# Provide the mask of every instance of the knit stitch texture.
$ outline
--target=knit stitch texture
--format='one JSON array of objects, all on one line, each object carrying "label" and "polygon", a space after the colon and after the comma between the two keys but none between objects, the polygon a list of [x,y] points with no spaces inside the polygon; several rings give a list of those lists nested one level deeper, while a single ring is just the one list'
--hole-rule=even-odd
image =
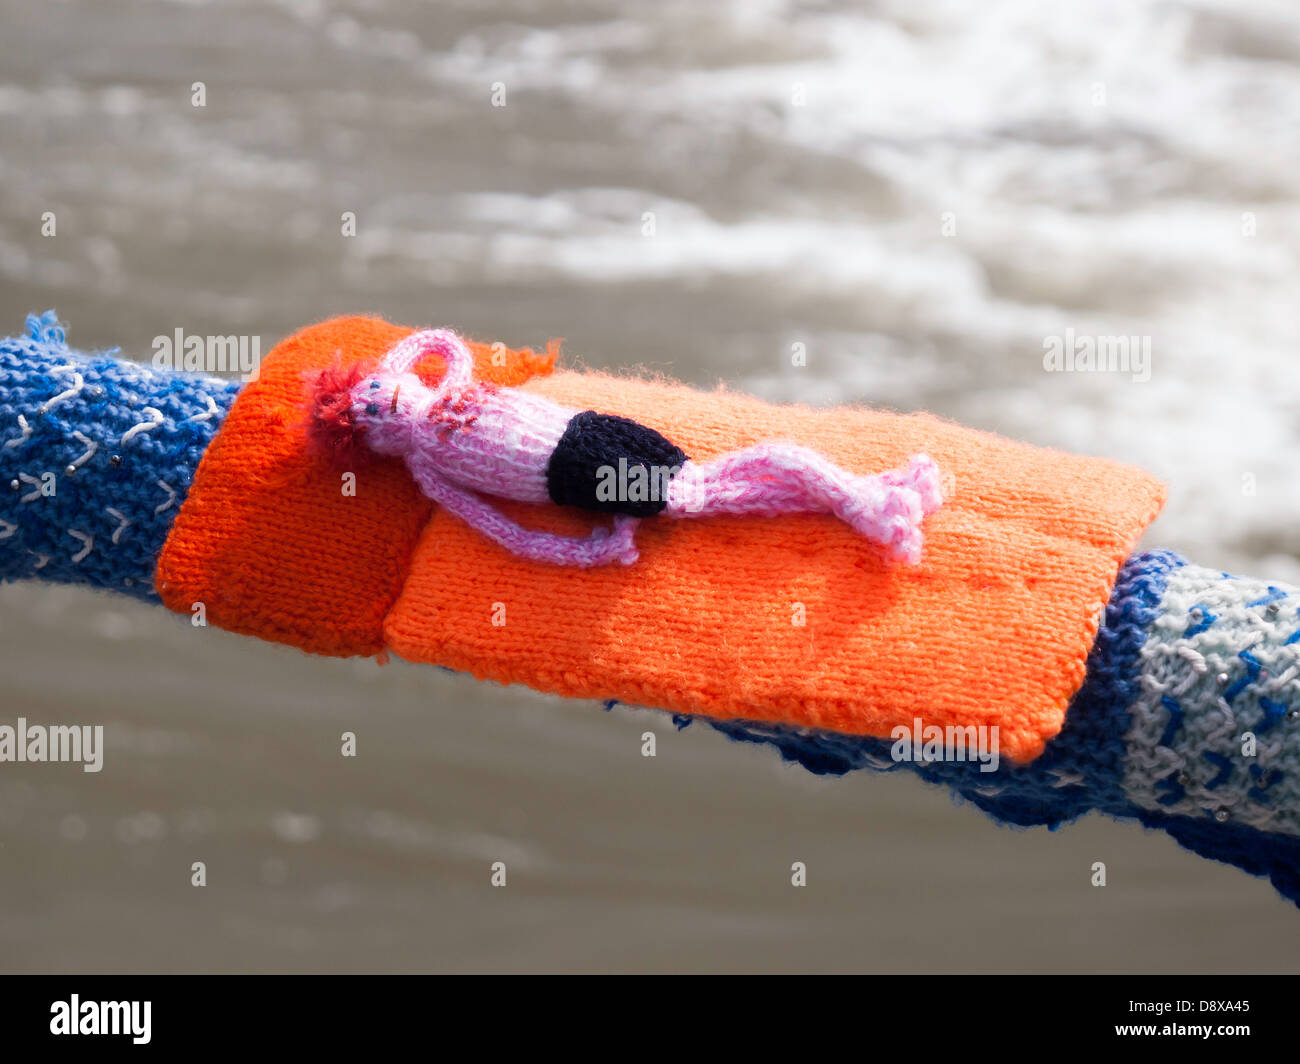
[{"label": "knit stitch texture", "polygon": [[[499,546],[529,561],[584,568],[637,561],[634,520],[662,513],[673,518],[734,514],[769,517],[793,513],[831,513],[900,561],[915,565],[922,551],[921,521],[942,503],[939,471],[926,455],[912,455],[908,467],[860,477],[806,447],[766,441],[698,466],[658,431],[618,415],[573,411],[537,395],[474,378],[472,353],[455,331],[425,330],[400,340],[375,369],[343,378],[347,395],[338,395],[339,375],[324,372],[309,405],[319,425],[312,437],[342,433],[381,454],[402,459],[425,494]],[[494,505],[496,498],[528,503],[556,502],[619,515],[611,529],[600,525],[580,539],[520,527]],[[655,481],[663,496],[658,505],[617,497],[601,500],[600,481],[627,477],[628,466]],[[436,386],[428,386],[411,370],[430,354],[442,362],[445,371]]]},{"label": "knit stitch texture", "polygon": [[[308,401],[321,373],[374,363],[413,331],[375,318],[347,317],[310,326],[280,342],[264,357],[258,378],[241,391],[220,434],[200,461],[192,493],[164,546],[157,572],[157,589],[168,608],[188,613],[195,602],[205,603],[209,624],[328,655],[375,655],[385,650],[381,626],[404,580],[414,545],[432,507],[399,460],[372,456],[354,469],[339,468],[334,457],[313,446]],[[549,372],[558,352],[554,347],[544,353],[471,343],[477,378],[497,384],[518,384],[532,376]],[[432,365],[425,369],[433,381],[444,367]]]},{"label": "knit stitch texture", "polygon": [[117,357],[113,351],[91,356],[70,349],[53,310],[27,319],[27,335],[0,340],[0,580],[31,578],[84,584],[114,590],[148,601],[158,601],[153,581],[154,564],[172,522],[189,493],[194,469],[220,426],[240,387],[239,381],[165,371]]},{"label": "knit stitch texture", "polygon": [[[817,411],[659,383],[575,373],[548,376],[554,357],[477,346],[464,380],[494,385],[524,401],[627,416],[671,439],[703,467],[766,441],[786,440],[859,477],[905,467],[911,455],[927,453],[952,477],[950,499],[926,519],[927,548],[920,565],[900,567],[835,516],[795,514],[763,519],[725,515],[690,521],[646,521],[638,533],[638,564],[577,571],[544,565],[502,549],[478,530],[490,516],[466,512],[455,495],[430,516],[430,499],[399,461],[379,457],[359,470],[339,470],[309,446],[307,399],[313,377],[332,367],[377,363],[412,332],[372,318],[343,318],[306,329],[276,346],[238,398],[199,467],[193,487],[164,546],[155,581],[165,604],[186,614],[201,601],[210,624],[328,654],[377,654],[388,648],[406,657],[566,695],[624,699],[680,711],[882,737],[919,714],[934,726],[998,726],[1004,757],[1030,761],[1061,728],[1069,700],[1082,684],[1089,649],[1118,567],[1164,498],[1161,484],[1131,467],[1029,447],[928,417],[855,410]],[[526,498],[492,508],[514,528],[590,541],[594,526],[609,520]],[[440,381],[446,365],[415,366],[428,388]]]},{"label": "knit stitch texture", "polygon": [[[884,736],[919,715],[935,726],[998,725],[1005,757],[1029,761],[1060,728],[1070,699],[1083,682],[1088,653],[1118,568],[1164,497],[1157,480],[1128,466],[1031,447],[922,415],[777,406],[723,392],[705,394],[673,383],[558,372],[519,389],[574,409],[618,413],[656,430],[704,466],[768,440],[787,440],[860,477],[906,466],[911,455],[925,453],[952,478],[943,505],[925,519],[925,551],[918,566],[897,565],[840,519],[822,515],[712,516],[698,521],[646,519],[637,532],[637,564],[575,571],[541,566],[510,554],[445,510],[436,509],[413,554],[410,575],[384,625],[387,645],[404,657],[570,696],[617,699],[724,719],[760,720],[858,735]],[[513,523],[545,533],[581,538],[603,519],[552,506],[502,502],[501,510]]]},{"label": "knit stitch texture", "polygon": [[1133,803],[1149,811],[1232,823],[1300,837],[1300,592],[1291,586],[1238,577],[1189,564],[1171,578],[1160,617],[1152,625],[1141,654],[1141,691],[1131,707],[1124,789]]},{"label": "knit stitch texture", "polygon": [[[1296,666],[1300,643],[1300,592],[1287,586],[1240,578],[1194,566],[1170,551],[1135,554],[1123,567],[1088,662],[1086,681],[1072,702],[1064,728],[1031,764],[1002,763],[997,772],[986,773],[973,761],[902,761],[892,758],[891,741],[743,721],[706,721],[734,741],[773,744],[784,758],[818,774],[909,769],[1009,825],[1058,827],[1092,810],[1166,832],[1191,851],[1269,879],[1279,892],[1300,906],[1300,798],[1296,785],[1300,743],[1300,672]],[[699,719],[679,714],[674,720],[681,728]],[[1254,747],[1242,742],[1248,732],[1259,740]]]},{"label": "knit stitch texture", "polygon": [[[546,476],[549,499],[559,505],[571,505],[588,510],[648,517],[661,513],[667,505],[667,483],[689,459],[685,452],[658,433],[629,419],[614,415],[586,411],[573,415],[548,460]],[[639,472],[651,488],[646,498],[605,498],[601,490],[601,470],[618,469],[626,475]]]},{"label": "knit stitch texture", "polygon": [[[1168,551],[1135,554],[1122,568],[1063,727],[1036,760],[985,773],[975,761],[895,761],[890,740],[786,723],[675,715],[679,728],[700,719],[737,741],[773,744],[783,757],[819,774],[909,768],[1007,824],[1058,826],[1092,810],[1166,831],[1190,850],[1269,878],[1284,895],[1300,904],[1300,758],[1297,719],[1300,714],[1300,591],[1192,566]],[[111,589],[151,600],[153,559],[204,451],[239,388],[237,383],[149,369],[106,354],[91,358],[70,350],[52,313],[28,321],[28,335],[0,341],[0,444],[0,468],[21,486],[0,497],[0,577],[46,579]],[[513,363],[514,382],[549,365],[530,355]],[[31,497],[47,471],[54,474],[55,494]],[[317,522],[313,548],[325,548],[335,531]],[[391,340],[391,333],[370,323],[375,348]],[[269,424],[276,429],[294,425],[271,408]],[[307,360],[318,367],[328,341]]]}]

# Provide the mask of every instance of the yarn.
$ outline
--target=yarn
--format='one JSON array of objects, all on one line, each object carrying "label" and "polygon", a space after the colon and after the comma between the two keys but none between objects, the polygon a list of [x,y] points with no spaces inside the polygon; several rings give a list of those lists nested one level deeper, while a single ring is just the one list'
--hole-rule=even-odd
[{"label": "yarn", "polygon": [[1129,708],[1140,692],[1141,650],[1151,626],[1160,615],[1169,577],[1187,563],[1174,552],[1160,550],[1136,553],[1122,565],[1102,623],[1088,657],[1085,681],[1071,701],[1064,725],[1038,758],[1023,764],[1003,761],[998,773],[983,773],[977,763],[956,761],[906,762],[891,758],[891,740],[743,721],[707,721],[714,728],[737,740],[775,745],[784,760],[797,763],[816,774],[840,775],[859,768],[892,771],[909,768],[931,782],[946,785],[1000,821],[1021,826],[1042,825],[1054,828],[1096,808],[1118,816],[1136,814],[1124,787]]},{"label": "yarn", "polygon": [[[375,362],[413,331],[375,318],[345,317],[313,325],[281,341],[264,357],[257,379],[246,385],[227,416],[222,431],[200,461],[191,492],[164,545],[155,576],[159,594],[169,608],[188,613],[195,602],[204,602],[211,625],[292,645],[311,652],[343,656],[384,652],[383,621],[402,586],[415,544],[427,521],[431,504],[399,461],[370,454],[354,468],[340,468],[312,437],[313,422],[304,406],[324,370]],[[559,351],[510,350],[501,345],[470,343],[475,378],[513,386],[550,370]]]},{"label": "yarn", "polygon": [[1300,725],[1300,665],[1300,590],[1188,565],[1170,580],[1161,616],[1153,623],[1142,651],[1140,692],[1131,706],[1125,791],[1134,804],[1153,812],[1202,818],[1221,818],[1270,832],[1300,837]]},{"label": "yarn", "polygon": [[[771,439],[804,447],[857,476],[906,465],[909,454],[929,453],[952,480],[944,505],[926,518],[925,554],[918,566],[895,565],[835,515],[787,514],[762,519],[722,514],[703,520],[644,520],[637,529],[635,566],[564,570],[512,556],[451,513],[436,507],[384,628],[388,648],[405,658],[571,697],[624,700],[679,712],[880,736],[920,714],[933,726],[998,725],[1005,758],[1030,761],[1060,729],[1069,701],[1083,681],[1088,653],[1116,572],[1164,496],[1155,478],[1117,463],[1061,454],[976,432],[926,415],[777,406],[727,392],[703,393],[669,382],[558,372],[515,388],[572,410],[615,410],[672,441],[702,467]],[[502,501],[498,507],[516,526],[580,541],[603,519],[570,509]],[[508,624],[491,624],[498,603],[507,610]]]},{"label": "yarn", "polygon": [[[725,719],[763,720],[853,734],[887,735],[922,709],[930,725],[998,725],[1004,757],[1030,761],[1062,726],[1069,699],[1082,684],[1088,651],[1118,566],[1163,499],[1156,480],[1121,464],[1043,451],[924,416],[855,410],[815,411],[657,383],[584,374],[548,374],[554,357],[471,346],[473,361],[457,363],[459,399],[436,405],[446,423],[426,432],[452,476],[417,481],[400,461],[378,452],[410,446],[407,415],[445,384],[446,359],[420,359],[427,339],[403,347],[404,369],[352,414],[364,425],[369,463],[342,471],[309,443],[311,421],[303,404],[328,367],[377,363],[414,333],[375,319],[345,318],[311,327],[277,345],[235,403],[203,462],[158,563],[157,584],[167,606],[185,612],[204,601],[211,624],[323,653],[399,655],[566,695],[627,699]],[[926,521],[926,554],[919,566],[895,566],[834,515],[788,514],[758,520],[723,514],[704,520],[642,521],[634,544],[628,515],[603,536],[592,529],[608,519],[553,505],[545,465],[575,411],[617,411],[678,445],[700,467],[769,441],[806,448],[856,477],[906,467],[910,454],[931,454],[951,478],[951,496]],[[508,425],[490,423],[500,398],[524,446],[494,446]],[[553,556],[557,543],[589,570],[538,566],[531,553]],[[496,602],[509,607],[509,625],[490,624]],[[635,575],[604,560],[626,561],[636,551]],[[506,485],[516,497],[484,505]],[[514,555],[485,536],[513,539]]]},{"label": "yarn", "polygon": [[0,340],[0,563],[0,581],[36,577],[115,590],[148,601],[158,601],[153,581],[154,564],[176,513],[189,492],[193,471],[238,393],[239,381],[159,370],[106,353],[92,356],[71,349],[53,311],[27,317],[27,335]]},{"label": "yarn", "polygon": [[[1268,877],[1281,893],[1300,904],[1300,831],[1295,712],[1300,706],[1300,591],[1191,566],[1171,551],[1134,554],[1120,570],[1062,726],[1033,761],[1005,759],[993,774],[968,761],[894,761],[890,740],[796,723],[673,714],[678,728],[698,719],[736,740],[771,744],[787,759],[819,774],[908,768],[1008,824],[1058,826],[1092,810],[1165,831],[1192,851]],[[211,603],[229,625],[228,599],[253,612],[251,627],[274,638],[269,609],[279,600],[289,614],[288,635],[326,640],[292,614],[324,589],[292,585],[314,566],[327,576],[331,551],[346,564],[370,565],[383,546],[353,539],[367,524],[382,528],[376,498],[295,510],[295,471],[212,463],[203,479],[232,507],[283,504],[276,492],[258,493],[259,475],[289,492],[285,511],[301,524],[257,523],[200,502],[194,473],[214,432],[246,418],[231,458],[283,446],[310,456],[309,426],[289,415],[301,396],[304,369],[317,381],[334,360],[342,330],[364,351],[384,351],[405,331],[372,320],[348,319],[303,331],[262,372],[279,383],[228,414],[238,383],[151,370],[108,355],[89,357],[70,350],[52,312],[29,319],[27,336],[0,341],[0,469],[20,485],[0,496],[0,577],[50,579],[113,589],[147,599],[154,556],[170,523],[230,518],[238,535],[219,541],[239,548],[220,573],[231,581]],[[710,425],[734,415],[753,432],[773,408],[703,409],[716,398],[650,389],[644,409],[658,409],[709,457],[706,429],[691,430],[692,411]],[[1008,442],[983,437],[975,454],[996,471],[992,485],[973,481],[939,520],[970,535],[981,528],[977,501],[997,498],[996,486],[1008,484]],[[1099,526],[1095,511],[1080,511],[1078,533],[1069,531],[1070,507],[1042,491],[1034,496],[1041,510],[1016,510],[1030,521],[1052,511],[1063,544],[1100,527],[1117,536],[1124,507]],[[1014,455],[1017,469],[1041,460],[1040,475],[1064,470],[1077,491],[1086,472],[1098,472],[1111,491],[1143,497],[1123,467],[1056,466],[1028,447]],[[515,385],[548,370],[553,357],[513,351],[505,362],[489,360],[494,349],[475,345],[475,373],[494,373]],[[240,583],[259,546],[273,568],[288,564],[292,577],[270,589],[288,599],[259,601]],[[665,673],[705,630],[667,621],[644,630],[658,637]],[[365,635],[339,634],[350,609],[376,601],[371,598],[322,597],[345,612],[315,616],[348,648]],[[1001,689],[1011,699],[1024,661],[1004,624]],[[744,563],[743,524],[723,534],[727,564]],[[779,579],[798,564],[799,554],[777,551],[764,575]],[[879,602],[881,586],[859,569],[855,591],[864,601]],[[981,573],[988,609],[1002,609],[992,569]],[[431,524],[420,537],[430,548],[459,550]],[[875,439],[855,420],[847,437],[863,448]],[[949,538],[937,534],[928,563],[943,562]],[[1035,632],[1033,610],[1017,615],[1021,639]],[[635,409],[640,385],[611,381]],[[54,496],[42,495],[43,473],[61,470]],[[1255,757],[1243,755],[1240,736],[1247,729],[1257,738]],[[1026,584],[1044,573],[1042,557],[1020,574]],[[175,570],[193,581],[216,559],[199,556],[198,571]],[[965,645],[978,648],[981,627],[962,630]],[[638,694],[627,676],[618,676],[623,699]],[[328,468],[318,454],[308,464],[309,478]],[[821,518],[779,518],[778,523],[820,525]],[[1055,622],[1068,615],[1067,593],[1056,602]],[[727,646],[733,633],[724,625],[711,635]],[[566,396],[582,390],[559,379],[553,385]],[[748,606],[720,597],[721,608],[744,612]],[[281,529],[296,527],[300,537],[276,542]],[[935,452],[960,457],[950,438]],[[822,570],[833,557],[823,549],[815,555]],[[381,457],[365,475],[383,477]],[[582,527],[570,512],[561,528]],[[411,506],[428,505],[412,491]]]},{"label": "yarn", "polygon": [[[1293,656],[1300,648],[1300,591],[1192,566],[1171,551],[1152,551],[1135,554],[1123,566],[1088,661],[1086,680],[1070,704],[1064,727],[1038,758],[1026,764],[1004,762],[996,773],[982,773],[976,763],[953,761],[922,763],[892,760],[888,740],[744,721],[705,721],[732,740],[773,745],[783,757],[817,774],[909,769],[1008,825],[1056,828],[1092,811],[1166,832],[1190,851],[1269,879],[1277,890],[1300,907],[1300,789],[1296,785],[1300,727],[1289,714],[1300,705],[1300,675]],[[1255,757],[1242,756],[1242,731],[1264,732]],[[1243,644],[1262,666],[1256,671],[1240,659]],[[1174,695],[1180,708],[1175,718],[1169,712]]]},{"label": "yarn", "polygon": [[[474,381],[472,355],[460,337],[448,330],[430,330],[409,336],[387,354],[379,370],[361,379],[352,389],[352,414],[356,430],[376,454],[403,459],[414,480],[428,498],[516,556],[532,561],[586,568],[616,562],[635,563],[634,519],[621,516],[612,529],[598,528],[582,539],[531,531],[512,521],[485,498],[489,495],[536,503],[549,501],[548,462],[565,431],[571,415],[559,407],[513,389],[499,389],[490,382]],[[411,370],[428,353],[440,354],[447,368],[435,388],[428,387]]]},{"label": "yarn", "polygon": [[315,453],[322,454],[339,469],[358,469],[366,463],[371,455],[358,428],[352,401],[352,391],[363,378],[374,370],[374,364],[366,362],[344,366],[341,362],[321,370],[310,379],[310,417],[308,423],[308,446]]},{"label": "yarn", "polygon": [[939,469],[926,455],[912,455],[906,468],[866,476],[850,474],[811,449],[790,444],[764,443],[700,464],[686,464],[668,486],[666,512],[673,517],[696,517],[726,514],[772,517],[792,513],[831,513],[864,537],[887,545],[891,556],[913,565],[920,561],[922,545],[921,521],[943,503]]},{"label": "yarn", "polygon": [[[346,399],[338,393],[339,379],[321,376],[311,400],[312,410],[325,421],[312,433],[363,439],[374,452],[403,459],[425,494],[497,544],[524,559],[582,568],[637,561],[633,519],[663,513],[676,518],[721,513],[772,516],[793,513],[833,513],[863,536],[883,544],[893,558],[916,565],[922,549],[921,521],[942,503],[938,469],[926,455],[912,455],[908,468],[869,476],[853,475],[806,447],[761,443],[697,469],[663,434],[621,416],[574,412],[526,393],[475,380],[470,350],[451,329],[421,331],[396,343],[373,374],[356,378]],[[535,503],[549,500],[622,515],[612,529],[598,528],[580,540],[527,530],[502,513],[483,496]],[[602,474],[617,470],[621,481],[629,469],[661,485],[663,499],[602,498]],[[429,353],[446,363],[438,386],[428,388],[411,370]]]},{"label": "yarn", "polygon": [[[668,505],[667,482],[687,462],[687,454],[657,432],[625,417],[586,411],[572,416],[549,459],[546,471],[548,494],[553,502],[593,511],[647,517],[660,513]],[[602,490],[602,471],[617,470],[619,481],[626,484],[630,477],[645,485],[648,498],[630,497],[631,491],[615,491],[610,499]]]},{"label": "yarn", "polygon": [[[999,724],[1006,757],[1031,760],[1063,723],[1066,704],[1081,683],[1097,609],[1128,546],[1158,505],[1162,491],[1151,478],[1116,464],[1045,452],[927,418],[858,411],[815,412],[660,384],[573,374],[545,377],[553,357],[519,353],[498,364],[490,347],[478,350],[464,380],[496,383],[519,404],[536,400],[536,433],[558,441],[570,417],[546,419],[551,409],[620,409],[697,457],[701,467],[765,439],[787,439],[860,476],[921,451],[936,454],[955,478],[952,499],[933,515],[925,562],[912,570],[890,565],[839,521],[814,515],[783,515],[760,523],[727,516],[642,528],[642,559],[632,580],[619,569],[556,571],[507,555],[441,507],[429,521],[429,500],[399,463],[379,457],[355,474],[355,489],[307,443],[310,423],[301,406],[312,376],[331,366],[378,361],[410,332],[377,320],[351,318],[309,328],[278,345],[237,399],[203,460],[162,552],[156,583],[166,604],[184,613],[205,602],[209,623],[328,654],[397,653],[565,694],[624,698],[722,718],[764,720],[849,733],[884,735],[922,706],[933,724]],[[590,519],[551,504],[543,465],[532,465],[532,480],[510,466],[515,490],[537,504],[502,504],[514,525],[580,541]],[[104,529],[80,529],[102,540],[131,532],[104,507]],[[151,447],[165,439],[166,426],[137,434],[129,444]],[[511,606],[509,626],[487,625],[495,601]],[[607,549],[597,537],[589,549],[622,552],[630,545],[615,532]],[[160,487],[149,510],[175,505]],[[135,414],[121,431],[156,420]],[[86,545],[66,536],[68,558]],[[74,385],[41,390],[41,402]],[[999,618],[1017,617],[1014,639]]]}]

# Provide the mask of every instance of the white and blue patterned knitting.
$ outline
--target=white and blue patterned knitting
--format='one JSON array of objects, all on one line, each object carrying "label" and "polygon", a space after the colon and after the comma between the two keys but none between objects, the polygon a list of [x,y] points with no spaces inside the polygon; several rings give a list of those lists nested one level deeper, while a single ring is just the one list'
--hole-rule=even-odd
[{"label": "white and blue patterned knitting", "polygon": [[240,388],[237,381],[157,370],[119,357],[112,351],[90,356],[71,350],[53,312],[27,318],[27,335],[0,340],[0,579],[32,578],[93,585],[157,602],[152,575],[156,558],[200,460]]},{"label": "white and blue patterned knitting", "polygon": [[[735,740],[773,744],[784,758],[819,774],[910,768],[1008,824],[1058,826],[1093,810],[1167,831],[1188,849],[1270,878],[1281,894],[1300,902],[1300,590],[1195,567],[1169,551],[1135,554],[1122,568],[1065,726],[1040,757],[1024,766],[1003,762],[995,773],[972,761],[894,761],[890,741],[752,722],[706,721]],[[107,354],[89,357],[70,350],[52,313],[28,319],[28,335],[0,341],[0,572],[0,581],[29,578],[88,584],[152,600],[155,560],[201,457],[238,392],[238,382],[154,370]],[[680,727],[702,718],[675,717]]]},{"label": "white and blue patterned knitting", "polygon": [[[1134,554],[1122,569],[1089,660],[1086,681],[1071,703],[1065,726],[1040,757],[1024,766],[1003,762],[994,774],[969,761],[899,762],[890,758],[890,742],[760,724],[713,721],[711,725],[738,740],[773,743],[784,757],[820,774],[840,774],[853,769],[913,770],[1009,824],[1055,828],[1092,810],[1164,830],[1194,852],[1267,877],[1282,894],[1300,905],[1300,609],[1300,590],[1193,566],[1171,551]],[[693,718],[677,717],[683,728]]]}]

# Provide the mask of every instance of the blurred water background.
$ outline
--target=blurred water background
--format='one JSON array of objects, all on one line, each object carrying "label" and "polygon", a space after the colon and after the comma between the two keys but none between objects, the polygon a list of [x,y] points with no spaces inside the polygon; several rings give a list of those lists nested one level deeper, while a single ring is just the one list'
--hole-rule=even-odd
[{"label": "blurred water background", "polygon": [[[1170,506],[1147,538],[1208,565],[1299,582],[1300,9],[1263,0],[892,2],[541,0],[208,2],[0,1],[0,330],[19,332],[26,312],[57,307],[74,346],[148,357],[157,334],[259,334],[264,347],[319,316],[363,311],[524,345],[563,335],[571,365],[647,369],[782,400],[924,408],[1009,436],[1143,464],[1172,483]],[[1058,831],[1010,832],[902,775],[821,780],[697,726],[678,733],[662,715],[547,697],[403,664],[313,659],[88,591],[28,584],[0,587],[0,721],[104,723],[106,769],[92,776],[71,765],[0,766],[0,967],[8,971],[529,970],[1300,971],[1300,917],[1264,883],[1180,851],[1168,837],[1091,818]],[[1065,333],[1150,338],[1150,374],[1044,372],[1044,340]],[[358,733],[359,757],[339,758],[341,731]],[[510,885],[489,887],[489,864],[506,861]],[[789,886],[794,860],[807,862],[809,886]],[[1095,860],[1108,863],[1109,886],[1089,885]],[[196,860],[207,862],[208,887],[189,886]],[[640,756],[645,730],[658,734],[658,757]],[[56,212],[57,236],[41,236],[44,211]],[[340,235],[345,211],[356,212],[356,237]]]}]

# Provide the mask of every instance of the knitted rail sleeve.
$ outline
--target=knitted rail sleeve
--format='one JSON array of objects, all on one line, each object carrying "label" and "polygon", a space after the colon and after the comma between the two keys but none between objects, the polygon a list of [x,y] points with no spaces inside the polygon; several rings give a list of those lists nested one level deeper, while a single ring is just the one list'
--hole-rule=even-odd
[{"label": "knitted rail sleeve", "polygon": [[1145,824],[1163,828],[1189,849],[1268,877],[1285,896],[1300,901],[1300,589],[1188,565],[1171,575],[1160,614],[1149,630],[1140,655],[1139,692],[1129,711],[1123,789]]},{"label": "knitted rail sleeve", "polygon": [[[1122,568],[1064,725],[1036,759],[1019,764],[1004,758],[993,772],[976,760],[896,760],[892,740],[782,724],[677,715],[679,727],[700,719],[735,740],[773,744],[785,758],[819,774],[909,768],[1007,824],[1054,828],[1092,810],[1166,831],[1189,850],[1270,878],[1279,891],[1300,905],[1300,590],[1193,566],[1166,550],[1133,555]],[[238,382],[157,370],[104,353],[93,357],[71,350],[52,312],[28,319],[27,335],[0,341],[0,581],[28,578],[88,584],[156,602],[155,563],[205,452],[241,389]]]},{"label": "knitted rail sleeve", "polygon": [[240,382],[162,370],[117,357],[115,351],[89,356],[70,349],[53,311],[27,318],[27,335],[0,339],[0,582],[26,578],[88,585],[118,591],[148,601],[158,602],[153,579],[156,559],[201,458],[239,390]]},{"label": "knitted rail sleeve", "polygon": [[[1283,895],[1300,905],[1300,590],[1191,565],[1170,551],[1135,554],[1123,567],[1088,663],[1086,682],[1073,700],[1063,728],[1034,762],[1018,765],[1003,761],[995,772],[981,772],[977,761],[900,761],[891,756],[891,741],[747,722],[710,721],[711,726],[738,741],[771,743],[785,758],[819,774],[841,774],[854,769],[893,771],[907,767],[1007,824],[1054,828],[1092,810],[1164,830],[1190,850],[1268,878]],[[678,716],[679,728],[694,718]]]}]

